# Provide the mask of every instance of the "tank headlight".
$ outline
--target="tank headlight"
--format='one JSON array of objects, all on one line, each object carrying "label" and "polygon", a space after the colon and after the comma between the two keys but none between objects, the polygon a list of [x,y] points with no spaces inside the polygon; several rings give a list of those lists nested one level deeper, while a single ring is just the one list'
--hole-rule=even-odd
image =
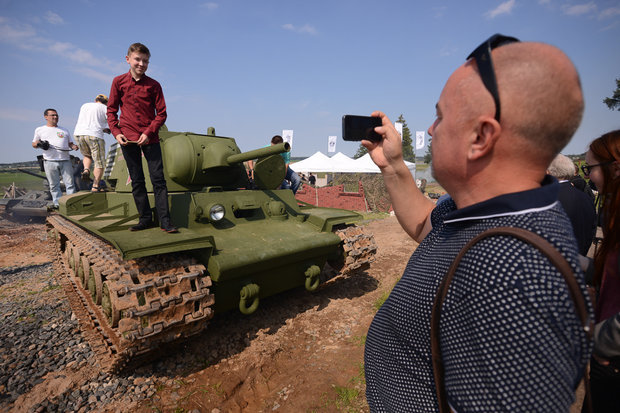
[{"label": "tank headlight", "polygon": [[219,204],[215,204],[210,207],[209,212],[209,217],[211,221],[219,221],[223,219],[225,215],[225,207]]}]

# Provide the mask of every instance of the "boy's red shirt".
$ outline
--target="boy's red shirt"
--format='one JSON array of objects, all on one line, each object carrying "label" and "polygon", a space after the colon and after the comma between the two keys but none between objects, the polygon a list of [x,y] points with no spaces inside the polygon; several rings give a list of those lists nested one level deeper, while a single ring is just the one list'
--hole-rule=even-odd
[{"label": "boy's red shirt", "polygon": [[[107,118],[110,129],[114,137],[122,133],[129,141],[137,141],[142,133],[146,134],[150,139],[148,144],[159,142],[158,131],[165,122],[167,117],[165,100],[161,86],[157,81],[145,75],[138,81],[134,80],[130,71],[113,79],[107,107]],[[117,114],[121,109],[120,120]]]}]

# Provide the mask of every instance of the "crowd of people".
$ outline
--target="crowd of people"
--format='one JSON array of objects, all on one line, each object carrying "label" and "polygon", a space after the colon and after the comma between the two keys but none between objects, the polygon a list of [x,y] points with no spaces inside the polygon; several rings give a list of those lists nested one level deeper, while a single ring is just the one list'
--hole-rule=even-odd
[{"label": "crowd of people", "polygon": [[[400,137],[389,118],[379,110],[371,115],[380,118],[383,124],[375,129],[383,138],[378,142],[362,141],[381,171],[399,224],[418,244],[402,276],[369,328],[365,350],[365,365],[368,403],[372,412],[435,411],[567,411],[575,399],[575,390],[590,366],[591,399],[584,402],[584,412],[592,405],[595,412],[620,412],[620,129],[592,140],[581,168],[590,185],[580,176],[573,161],[559,153],[570,140],[581,122],[584,105],[582,87],[576,67],[560,49],[543,43],[521,41],[496,34],[477,47],[449,77],[436,105],[436,119],[427,131],[432,138],[432,173],[449,195],[435,203],[422,194],[404,162]],[[113,79],[109,98],[101,94],[82,106],[73,136],[58,124],[58,111],[45,109],[46,125],[36,129],[32,146],[42,149],[54,207],[58,209],[61,177],[69,194],[75,191],[68,152],[79,148],[84,158],[84,179],[93,174],[91,191],[100,191],[104,156],[103,133],[112,133],[126,158],[139,219],[132,232],[151,228],[154,222],[146,191],[141,157],[145,156],[155,194],[155,206],[160,227],[167,233],[179,232],[171,222],[158,131],[168,116],[161,84],[145,75],[151,54],[146,46],[135,42],[126,53],[130,71]],[[528,239],[538,236],[567,263],[579,288],[579,297],[573,297],[560,269]],[[289,166],[290,153],[282,153],[287,171],[282,186],[296,192],[302,180]],[[501,234],[477,238],[482,232],[507,227],[523,230],[524,238]],[[583,325],[574,307],[581,299],[595,326]],[[602,241],[597,246],[592,260],[587,259],[598,224],[602,229]],[[453,276],[441,299],[436,294],[449,270]],[[432,348],[431,325],[434,321],[439,344]],[[271,139],[272,146],[283,142],[278,134]],[[442,306],[436,317],[432,312],[439,302]],[[309,182],[314,185],[316,178],[310,173]]]}]

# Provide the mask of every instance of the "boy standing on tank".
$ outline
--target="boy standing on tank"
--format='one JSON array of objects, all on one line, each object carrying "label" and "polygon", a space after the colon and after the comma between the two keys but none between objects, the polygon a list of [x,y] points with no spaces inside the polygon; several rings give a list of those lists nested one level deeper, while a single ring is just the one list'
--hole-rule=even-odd
[{"label": "boy standing on tank", "polygon": [[[143,230],[153,226],[152,215],[145,184],[145,178],[142,166],[142,153],[146,159],[155,197],[155,204],[161,229],[169,233],[179,232],[170,221],[167,188],[163,171],[162,156],[158,132],[167,119],[166,106],[161,85],[155,80],[145,75],[149,64],[150,52],[146,46],[140,43],[134,43],[128,49],[126,60],[130,67],[129,72],[114,78],[109,97],[107,109],[107,117],[110,130],[121,147],[132,183],[132,192],[139,215],[139,223],[130,228],[131,231]],[[120,120],[117,114],[121,107]]]}]

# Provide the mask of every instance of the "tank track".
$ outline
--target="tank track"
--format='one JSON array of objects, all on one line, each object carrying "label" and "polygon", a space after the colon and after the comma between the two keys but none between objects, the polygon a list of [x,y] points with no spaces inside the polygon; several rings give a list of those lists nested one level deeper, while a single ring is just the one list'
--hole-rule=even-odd
[{"label": "tank track", "polygon": [[363,228],[353,225],[335,230],[334,233],[340,237],[342,241],[343,253],[337,261],[329,261],[321,273],[321,281],[324,282],[339,275],[347,275],[358,271],[362,271],[369,268],[371,263],[375,260],[375,255],[377,250],[377,246],[373,236],[365,233]]},{"label": "tank track", "polygon": [[48,239],[52,247],[56,277],[63,288],[74,313],[78,319],[83,333],[100,363],[101,369],[108,372],[118,372],[145,359],[160,345],[199,333],[205,329],[208,321],[213,315],[214,296],[210,293],[211,280],[203,266],[190,257],[179,254],[170,254],[125,261],[111,245],[56,214],[48,216]]}]

